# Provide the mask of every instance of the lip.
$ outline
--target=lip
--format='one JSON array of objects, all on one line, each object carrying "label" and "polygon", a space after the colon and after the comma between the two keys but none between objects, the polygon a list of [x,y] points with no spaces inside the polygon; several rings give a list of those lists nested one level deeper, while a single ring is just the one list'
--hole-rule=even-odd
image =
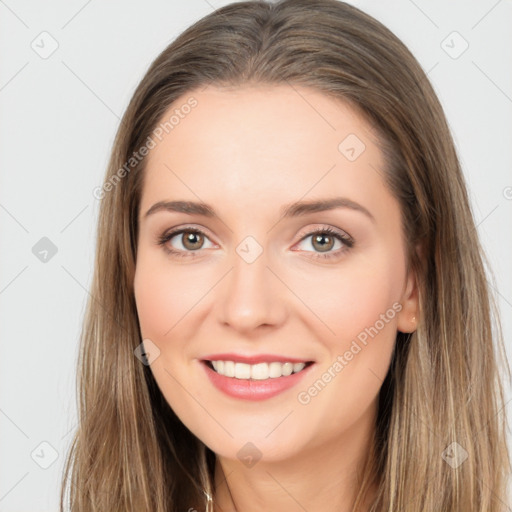
[{"label": "lip", "polygon": [[214,354],[203,357],[202,360],[213,361],[230,361],[251,364],[278,362],[285,363],[285,362],[302,363],[312,362],[311,360],[305,359],[300,359],[281,355],[263,354],[248,356],[230,353],[222,353],[220,354]]},{"label": "lip", "polygon": [[[239,379],[221,375],[216,372],[208,365],[206,360],[199,361],[211,383],[219,390],[230,397],[250,401],[260,401],[269,399],[286,391],[298,384],[311,369],[315,364],[312,362],[301,371],[290,375],[276,378],[270,378],[265,380]],[[256,364],[259,362],[281,362],[285,361],[292,362],[307,362],[303,360],[279,359],[268,360],[270,359],[261,359],[269,356],[258,356],[259,360],[252,364]],[[239,362],[247,362],[247,358],[243,359],[234,359],[230,358],[210,359],[213,360],[229,360]]]}]

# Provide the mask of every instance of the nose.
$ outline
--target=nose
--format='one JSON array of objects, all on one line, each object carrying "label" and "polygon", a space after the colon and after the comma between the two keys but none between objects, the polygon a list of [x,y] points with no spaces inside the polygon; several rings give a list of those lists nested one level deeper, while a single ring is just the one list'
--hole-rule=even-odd
[{"label": "nose", "polygon": [[252,332],[261,329],[264,325],[268,328],[282,326],[287,314],[287,306],[285,294],[285,286],[276,276],[275,269],[269,268],[269,263],[265,249],[254,261],[247,260],[235,251],[233,255],[231,271],[226,275],[219,289],[216,298],[218,320],[225,326],[229,326],[233,329],[248,336]]}]

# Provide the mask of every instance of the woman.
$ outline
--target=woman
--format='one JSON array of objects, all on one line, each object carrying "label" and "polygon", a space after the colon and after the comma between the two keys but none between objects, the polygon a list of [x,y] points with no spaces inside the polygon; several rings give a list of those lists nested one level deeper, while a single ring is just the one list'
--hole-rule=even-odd
[{"label": "woman", "polygon": [[72,511],[285,510],[468,512],[505,511],[508,456],[495,346],[503,349],[496,307],[491,296],[465,184],[443,110],[421,67],[402,43],[381,24],[355,7],[333,0],[286,0],[275,3],[240,1],[218,10],[191,26],[155,60],[138,87],[122,120],[103,187],[96,192],[101,202],[94,280],[81,343],[79,425],[67,462],[60,506],[64,507],[65,483],[70,476],[69,507]]}]

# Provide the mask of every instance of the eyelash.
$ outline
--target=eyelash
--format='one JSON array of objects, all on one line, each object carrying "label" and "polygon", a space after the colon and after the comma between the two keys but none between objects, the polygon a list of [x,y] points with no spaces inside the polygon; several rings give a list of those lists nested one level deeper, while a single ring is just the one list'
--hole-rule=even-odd
[{"label": "eyelash", "polygon": [[[351,237],[342,234],[330,227],[324,227],[312,231],[304,235],[299,242],[301,242],[308,237],[319,234],[326,234],[335,238],[342,242],[345,247],[334,252],[320,253],[313,253],[315,254],[314,258],[327,259],[338,257],[342,254],[350,250],[354,245],[354,241]],[[185,227],[164,234],[158,237],[157,241],[158,245],[162,246],[167,253],[174,256],[183,257],[195,257],[197,251],[184,251],[172,249],[166,245],[171,239],[180,234],[185,233],[190,233],[199,234],[207,238],[209,237],[201,230],[197,228]]]}]

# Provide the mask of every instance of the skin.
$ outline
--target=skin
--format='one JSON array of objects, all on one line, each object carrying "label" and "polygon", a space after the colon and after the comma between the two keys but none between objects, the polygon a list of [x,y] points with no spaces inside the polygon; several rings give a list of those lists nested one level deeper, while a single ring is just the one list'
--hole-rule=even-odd
[{"label": "skin", "polygon": [[[165,120],[192,95],[199,102],[149,153],[140,209],[138,250],[134,287],[142,337],[151,340],[161,351],[150,367],[163,395],[185,425],[217,454],[216,479],[217,511],[348,511],[358,487],[355,479],[367,453],[374,426],[378,394],[390,363],[397,331],[413,332],[418,314],[418,296],[415,275],[406,273],[406,250],[401,225],[400,208],[382,180],[383,159],[373,129],[348,105],[309,88],[260,85],[227,90],[210,86],[178,99],[165,116]],[[256,402],[229,397],[211,385],[200,362],[205,355],[226,352],[249,355],[267,353],[316,361],[309,374],[298,385],[270,399]],[[396,303],[402,307],[362,348],[306,405],[298,400],[298,393],[309,389],[348,349],[360,333],[377,322]],[[279,209],[293,201],[336,197],[345,196],[365,207],[375,219],[347,207],[292,218],[280,218]],[[155,240],[167,230],[184,226],[199,228],[206,233],[184,257],[171,256]],[[219,218],[165,211],[144,215],[155,202],[175,200],[203,201],[213,206]],[[324,252],[308,233],[327,226],[353,237],[354,246],[348,249],[343,242],[326,239],[331,259],[314,258]],[[356,134],[366,149],[352,162],[337,148],[348,134]],[[262,255],[249,264],[235,250],[248,235],[261,245]],[[261,458],[250,468],[236,454],[249,441],[261,452]],[[188,251],[181,233],[165,245],[179,251]]]}]

